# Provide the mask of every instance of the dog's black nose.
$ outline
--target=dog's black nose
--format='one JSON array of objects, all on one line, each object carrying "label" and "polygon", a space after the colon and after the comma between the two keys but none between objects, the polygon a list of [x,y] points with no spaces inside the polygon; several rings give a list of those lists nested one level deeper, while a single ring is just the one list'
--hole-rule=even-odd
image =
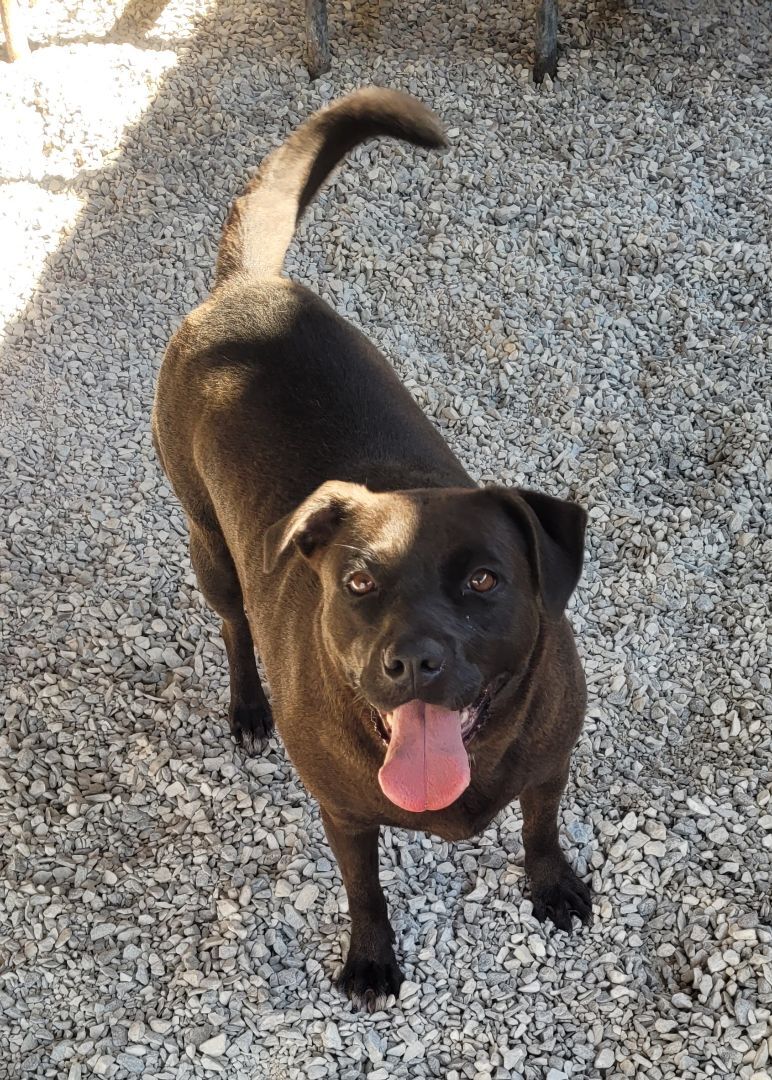
[{"label": "dog's black nose", "polygon": [[435,679],[443,671],[446,661],[446,651],[439,643],[427,637],[412,641],[401,641],[387,647],[383,653],[383,668],[388,678],[397,686],[412,687],[417,692]]}]

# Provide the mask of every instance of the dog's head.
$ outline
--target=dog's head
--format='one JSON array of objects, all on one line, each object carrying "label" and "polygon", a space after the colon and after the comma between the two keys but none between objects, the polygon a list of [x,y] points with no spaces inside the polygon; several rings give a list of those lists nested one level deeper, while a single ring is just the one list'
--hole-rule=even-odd
[{"label": "dog's head", "polygon": [[454,801],[469,783],[468,744],[491,733],[485,724],[495,693],[525,669],[542,621],[559,619],[581,573],[586,513],[577,505],[530,491],[515,489],[424,489],[376,494],[359,485],[333,481],[323,485],[290,514],[270,528],[265,537],[264,566],[270,573],[286,550],[294,544],[319,577],[322,591],[321,632],[326,652],[346,682],[372,707],[387,755],[379,780],[388,798],[411,811],[438,809]]}]

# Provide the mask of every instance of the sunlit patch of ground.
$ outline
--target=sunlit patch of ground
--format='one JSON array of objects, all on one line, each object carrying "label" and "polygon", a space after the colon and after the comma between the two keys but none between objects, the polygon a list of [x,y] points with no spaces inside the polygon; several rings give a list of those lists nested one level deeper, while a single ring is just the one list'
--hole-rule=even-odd
[{"label": "sunlit patch of ground", "polygon": [[26,13],[26,27],[32,48],[30,56],[14,64],[0,63],[0,114],[3,123],[0,144],[0,233],[3,237],[4,284],[0,294],[0,327],[6,325],[29,301],[46,260],[71,233],[84,200],[79,191],[81,180],[90,172],[104,169],[120,152],[123,137],[153,102],[164,76],[178,61],[178,56],[202,15],[211,8],[211,0],[173,2],[164,8],[158,0],[112,4],[101,2],[64,4],[43,0]]}]

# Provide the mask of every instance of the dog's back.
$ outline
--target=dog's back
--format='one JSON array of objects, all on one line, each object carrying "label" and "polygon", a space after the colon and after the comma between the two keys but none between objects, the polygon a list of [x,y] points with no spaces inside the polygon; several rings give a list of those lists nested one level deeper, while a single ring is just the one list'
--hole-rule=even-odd
[{"label": "dog's back", "polygon": [[383,486],[389,486],[389,462],[398,463],[392,486],[402,487],[411,468],[417,487],[438,475],[438,462],[447,464],[434,483],[468,482],[456,459],[402,386],[392,368],[371,343],[311,291],[281,276],[286,251],[300,217],[323,181],[352,147],[377,135],[392,135],[422,146],[443,146],[442,128],[431,112],[414,99],[394,91],[364,89],[313,115],[268,158],[231,209],[223,230],[212,295],[187,317],[169,345],[158,379],[152,429],[157,450],[179,498],[192,518],[227,529],[217,496],[248,469],[252,481],[238,504],[269,525],[329,477],[365,482],[378,476]]}]

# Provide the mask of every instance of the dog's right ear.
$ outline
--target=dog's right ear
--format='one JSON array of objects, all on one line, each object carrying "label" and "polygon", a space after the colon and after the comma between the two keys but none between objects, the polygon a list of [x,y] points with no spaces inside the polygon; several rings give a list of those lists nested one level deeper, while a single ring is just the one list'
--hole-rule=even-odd
[{"label": "dog's right ear", "polygon": [[274,570],[280,558],[293,543],[309,562],[328,544],[348,513],[366,490],[361,485],[339,481],[328,481],[320,486],[293,511],[272,525],[264,535],[263,548],[263,571],[268,573]]}]

